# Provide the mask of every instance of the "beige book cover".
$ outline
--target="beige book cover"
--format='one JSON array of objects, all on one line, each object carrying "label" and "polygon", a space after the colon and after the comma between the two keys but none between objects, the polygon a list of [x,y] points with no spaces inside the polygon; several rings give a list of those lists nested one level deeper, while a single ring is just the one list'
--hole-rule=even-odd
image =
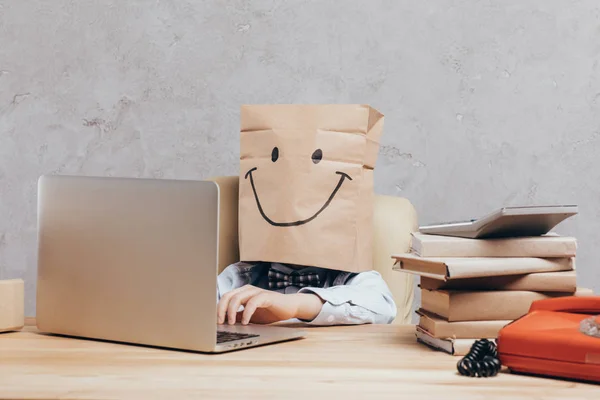
[{"label": "beige book cover", "polygon": [[547,292],[556,292],[571,293],[575,292],[577,285],[577,279],[576,270],[570,271],[545,272],[516,275],[512,275],[445,280],[434,279],[424,276],[420,277],[420,287],[424,289],[437,290],[468,290],[472,291],[493,290],[513,290]]},{"label": "beige book cover", "polygon": [[473,292],[432,290],[421,289],[421,308],[445,319],[450,322],[461,321],[481,321],[504,320],[514,320],[526,314],[532,302],[538,300],[555,297],[570,296],[586,296],[593,295],[592,289],[578,288],[575,293],[544,292],[512,291],[477,291]]},{"label": "beige book cover", "polygon": [[12,279],[10,280],[0,280],[0,332],[19,330],[24,326],[24,281],[21,279]]},{"label": "beige book cover", "polygon": [[419,316],[419,322],[418,326],[427,331],[432,336],[436,338],[456,338],[460,339],[487,338],[496,338],[499,331],[512,320],[476,321],[468,321],[450,322],[438,316],[423,309],[418,309],[417,313]]},{"label": "beige book cover", "polygon": [[[424,330],[418,327],[417,326],[416,333],[417,341],[426,345],[436,350],[442,351],[454,356],[463,356],[467,354],[476,340],[481,338],[473,339],[438,338],[434,337]],[[495,340],[492,338],[487,338],[490,340]]]},{"label": "beige book cover", "polygon": [[575,237],[563,237],[553,233],[542,236],[515,238],[489,239],[477,239],[425,234],[417,232],[412,234],[411,248],[414,253],[422,257],[530,257],[547,258],[576,257],[577,243]]},{"label": "beige book cover", "polygon": [[392,255],[395,262],[394,269],[440,280],[493,276],[499,276],[542,272],[567,271],[574,270],[575,258],[498,258],[468,257],[460,258],[420,257],[412,253]]}]

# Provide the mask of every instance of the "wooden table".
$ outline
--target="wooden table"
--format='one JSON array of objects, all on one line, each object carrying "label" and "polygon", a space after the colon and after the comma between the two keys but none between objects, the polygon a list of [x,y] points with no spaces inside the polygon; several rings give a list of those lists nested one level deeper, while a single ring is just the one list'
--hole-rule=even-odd
[{"label": "wooden table", "polygon": [[458,358],[430,350],[415,341],[414,326],[366,326],[310,328],[306,339],[219,355],[209,355],[166,350],[96,341],[74,339],[38,334],[34,326],[28,326],[21,332],[0,334],[0,398],[169,398],[173,400],[187,397],[231,399],[299,398],[312,400],[317,399],[391,398],[470,399],[520,398],[537,399],[600,398],[600,386],[559,380],[521,376],[504,372],[493,378],[468,378],[457,375],[455,366]]}]

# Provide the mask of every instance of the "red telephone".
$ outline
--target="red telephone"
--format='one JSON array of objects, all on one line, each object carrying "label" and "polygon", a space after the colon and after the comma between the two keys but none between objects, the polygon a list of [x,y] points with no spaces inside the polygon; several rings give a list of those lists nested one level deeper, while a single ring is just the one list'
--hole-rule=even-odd
[{"label": "red telephone", "polygon": [[507,325],[498,333],[497,348],[500,361],[513,372],[560,377],[589,381],[600,382],[600,338],[583,332],[580,328],[582,321],[591,318],[600,322],[600,296],[578,297],[573,296],[547,299],[536,301],[530,306],[529,313]]}]

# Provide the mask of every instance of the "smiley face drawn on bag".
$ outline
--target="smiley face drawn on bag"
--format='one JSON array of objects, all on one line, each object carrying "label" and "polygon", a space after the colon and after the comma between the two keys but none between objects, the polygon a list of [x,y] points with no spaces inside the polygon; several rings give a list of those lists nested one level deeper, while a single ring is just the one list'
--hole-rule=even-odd
[{"label": "smiley face drawn on bag", "polygon": [[[334,188],[328,198],[320,209],[308,218],[291,222],[277,222],[268,217],[261,204],[254,181],[253,173],[259,169],[255,167],[247,171],[245,175],[245,179],[250,178],[250,182],[256,202],[257,207],[263,219],[273,226],[282,227],[290,227],[303,225],[313,220],[329,206],[346,179],[351,180],[353,179],[347,174],[340,171],[336,171],[335,174],[340,176],[335,187]],[[318,164],[323,158],[323,153],[321,149],[316,149],[311,156],[313,164]],[[278,147],[273,147],[271,154],[271,162],[276,163],[280,156]]]}]

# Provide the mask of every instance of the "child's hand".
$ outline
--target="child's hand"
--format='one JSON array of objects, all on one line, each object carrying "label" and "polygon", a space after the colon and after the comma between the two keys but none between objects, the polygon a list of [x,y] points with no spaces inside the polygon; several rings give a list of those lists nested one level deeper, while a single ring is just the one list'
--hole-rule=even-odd
[{"label": "child's hand", "polygon": [[[318,296],[311,294],[283,294],[258,288],[250,285],[246,285],[223,295],[219,302],[217,311],[218,323],[223,324],[226,318],[229,324],[235,324],[236,320],[241,320],[242,324],[254,323],[265,324],[295,318],[306,320],[313,320],[321,310],[323,302]],[[241,313],[237,312],[242,304],[245,310]]]}]

